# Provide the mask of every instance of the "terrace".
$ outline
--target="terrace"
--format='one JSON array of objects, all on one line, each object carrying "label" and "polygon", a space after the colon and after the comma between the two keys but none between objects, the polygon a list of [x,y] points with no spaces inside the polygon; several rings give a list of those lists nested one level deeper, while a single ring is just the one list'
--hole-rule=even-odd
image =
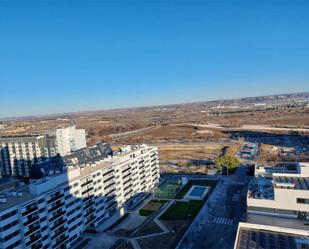
[{"label": "terrace", "polygon": [[274,181],[274,187],[277,188],[293,189],[302,190],[309,190],[309,177],[300,177],[282,176],[275,176],[273,177]]},{"label": "terrace", "polygon": [[253,180],[252,180],[249,186],[248,193],[248,198],[261,199],[274,200],[274,190],[273,186],[272,181],[265,178],[258,178]]}]

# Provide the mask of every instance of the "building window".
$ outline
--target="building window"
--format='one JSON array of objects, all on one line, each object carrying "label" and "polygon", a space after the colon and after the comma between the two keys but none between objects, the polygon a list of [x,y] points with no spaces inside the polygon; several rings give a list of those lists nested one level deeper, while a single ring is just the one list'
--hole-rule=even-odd
[{"label": "building window", "polygon": [[309,199],[303,198],[297,198],[297,203],[300,204],[309,204]]}]

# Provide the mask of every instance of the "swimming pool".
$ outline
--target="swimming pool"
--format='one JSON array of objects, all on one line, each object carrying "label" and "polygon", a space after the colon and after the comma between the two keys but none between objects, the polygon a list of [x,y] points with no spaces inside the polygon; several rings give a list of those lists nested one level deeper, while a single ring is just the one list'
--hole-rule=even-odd
[{"label": "swimming pool", "polygon": [[208,193],[209,187],[203,186],[201,186],[193,185],[187,193],[185,197],[186,199],[193,200],[202,200],[206,195]]},{"label": "swimming pool", "polygon": [[192,196],[198,197],[202,197],[206,189],[207,188],[203,187],[195,186],[191,191],[189,195]]}]

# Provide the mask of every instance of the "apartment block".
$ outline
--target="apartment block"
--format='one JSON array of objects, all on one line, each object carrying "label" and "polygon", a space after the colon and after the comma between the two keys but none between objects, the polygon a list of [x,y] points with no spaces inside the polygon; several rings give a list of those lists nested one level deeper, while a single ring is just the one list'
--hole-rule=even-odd
[{"label": "apartment block", "polygon": [[16,176],[24,176],[28,177],[30,174],[31,165],[35,162],[40,161],[57,154],[55,140],[48,135],[27,135],[23,136],[16,136],[0,137],[0,159],[2,166],[2,174],[7,176],[11,175]]},{"label": "apartment block", "polygon": [[130,147],[104,159],[83,167],[78,166],[70,167],[66,171],[34,181],[27,185],[16,187],[16,183],[5,183],[1,186],[0,201],[0,249],[27,248],[55,248],[71,248],[83,232],[87,229],[102,231],[118,220],[130,206],[135,205],[144,194],[153,190],[159,181],[159,168],[157,148],[145,145]]},{"label": "apartment block", "polygon": [[67,127],[66,128],[56,129],[56,136],[57,152],[62,156],[64,156],[72,152],[82,148],[86,147],[86,134],[84,129],[76,129],[75,125]]}]

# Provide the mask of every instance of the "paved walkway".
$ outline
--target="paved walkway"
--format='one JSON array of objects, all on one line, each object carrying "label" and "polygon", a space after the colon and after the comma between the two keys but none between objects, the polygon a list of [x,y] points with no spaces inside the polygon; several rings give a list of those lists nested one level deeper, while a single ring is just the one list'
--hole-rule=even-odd
[{"label": "paved walkway", "polygon": [[[206,202],[205,203],[183,236],[176,247],[176,249],[185,249],[192,248],[193,244],[192,241],[194,240],[191,238],[198,234],[206,223],[211,223],[209,222],[213,221],[213,217],[210,217],[209,212],[218,198],[221,198],[222,191],[225,187],[225,184],[223,180],[219,180],[221,181],[218,183]],[[191,241],[191,244],[186,242]]]}]

